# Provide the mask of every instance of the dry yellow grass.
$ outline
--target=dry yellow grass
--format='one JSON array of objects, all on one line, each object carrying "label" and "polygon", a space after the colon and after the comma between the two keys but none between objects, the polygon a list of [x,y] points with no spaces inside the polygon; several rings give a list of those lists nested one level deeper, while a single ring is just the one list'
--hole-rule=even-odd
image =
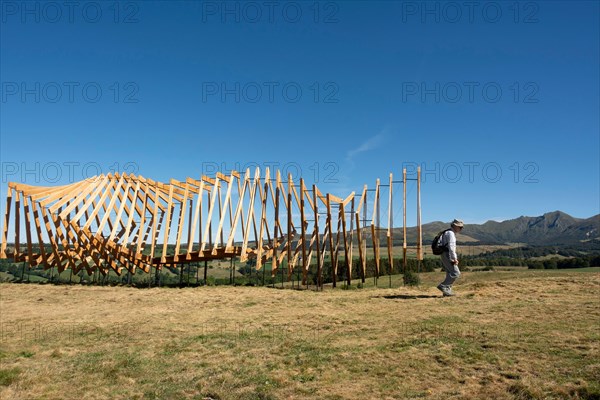
[{"label": "dry yellow grass", "polygon": [[442,278],[440,273],[421,274],[425,284],[419,288],[301,291],[251,287],[212,287],[189,289],[134,289],[130,288],[0,284],[0,399],[408,399],[412,398],[455,399],[598,398],[600,375],[600,275],[597,269],[590,272],[562,271],[487,272],[465,273],[455,298],[441,298],[433,283]]}]

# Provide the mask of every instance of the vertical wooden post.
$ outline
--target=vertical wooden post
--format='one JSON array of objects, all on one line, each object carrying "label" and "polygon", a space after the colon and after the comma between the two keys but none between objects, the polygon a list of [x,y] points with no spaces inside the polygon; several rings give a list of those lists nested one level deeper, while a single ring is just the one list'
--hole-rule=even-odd
[{"label": "vertical wooden post", "polygon": [[157,183],[154,186],[155,195],[154,202],[154,209],[152,219],[152,237],[150,257],[151,261],[154,257],[157,237],[158,235],[157,228],[157,219],[159,203],[159,189]]},{"label": "vertical wooden post", "polygon": [[20,261],[20,195],[18,190],[15,190],[15,241],[14,262],[16,263]]},{"label": "vertical wooden post", "polygon": [[291,257],[291,244],[292,230],[291,226],[292,226],[291,222],[292,216],[292,176],[290,172],[288,175],[288,182],[287,205],[287,257],[288,279],[289,282],[291,280],[293,271],[292,272]]},{"label": "vertical wooden post", "polygon": [[346,271],[346,282],[348,286],[350,286],[352,277],[351,270],[351,260],[349,260],[349,255],[347,235],[346,227],[345,212],[344,204],[340,202],[340,210],[342,226],[343,239],[344,243],[344,251]]},{"label": "vertical wooden post", "polygon": [[355,199],[353,195],[351,202],[351,210],[349,214],[350,216],[350,224],[349,245],[348,255],[350,262],[350,268],[351,274],[352,276],[353,262],[353,244],[354,222],[354,218],[351,218],[354,216],[355,212]]},{"label": "vertical wooden post", "polygon": [[332,232],[332,226],[331,203],[331,196],[328,192],[327,197],[327,223],[329,238],[330,256],[332,276],[332,287],[335,288],[337,280],[337,268],[334,264],[334,252]]},{"label": "vertical wooden post", "polygon": [[[193,212],[192,207],[193,209],[193,194],[192,192],[192,197],[189,201],[188,225],[188,237],[187,242],[188,248],[191,243],[193,243],[192,228],[192,224]],[[191,250],[187,250],[186,253],[186,258],[189,257]]]},{"label": "vertical wooden post", "polygon": [[423,258],[422,243],[421,207],[421,196],[420,192],[421,182],[421,171],[420,166],[417,169],[417,237],[417,260],[422,262]]},{"label": "vertical wooden post", "polygon": [[[363,231],[366,231],[367,223],[366,225],[367,217],[367,193],[368,188],[367,185],[364,185],[363,208]],[[367,247],[366,240],[363,240],[363,252],[364,256],[363,263],[363,283],[365,282],[364,280],[366,277],[366,270],[367,258],[366,249]]]},{"label": "vertical wooden post", "polygon": [[360,213],[356,211],[355,216],[357,227],[356,226],[357,234],[357,238],[359,254],[360,274],[361,278],[361,282],[364,283],[365,279],[364,262],[365,256],[363,252],[363,240],[362,236],[363,232],[360,225]]},{"label": "vertical wooden post", "polygon": [[407,184],[406,167],[403,170],[403,273],[406,274],[407,262],[407,236],[406,215],[406,192]]},{"label": "vertical wooden post", "polygon": [[[202,222],[201,218],[204,183],[202,179],[198,187],[197,196],[197,200],[194,212],[193,222],[191,222],[191,213],[190,216],[190,226],[191,238],[188,242],[188,246],[187,251],[188,253],[187,258],[191,258],[191,254],[189,254],[193,252],[193,247],[194,237],[196,233],[196,228],[198,225],[198,221],[200,221],[199,231],[198,235],[198,242],[200,247],[202,235],[202,228],[201,226]],[[190,214],[192,210],[192,207],[190,207]]]},{"label": "vertical wooden post", "polygon": [[[265,176],[264,193],[259,183],[259,193],[261,201],[261,213],[259,229],[259,233],[257,238],[256,261],[256,265],[255,267],[256,271],[262,268],[263,240],[263,235],[265,228],[268,232],[267,220],[266,213],[267,215],[267,208],[268,192],[270,176],[270,170],[267,166]],[[264,268],[263,273],[264,275]]]},{"label": "vertical wooden post", "polygon": [[281,172],[277,171],[277,176],[276,180],[275,193],[274,228],[274,233],[273,256],[273,260],[271,268],[271,276],[273,279],[273,284],[275,284],[275,277],[277,272],[279,268],[278,249],[279,245],[279,234],[280,236],[279,227],[279,210],[280,192],[279,181],[280,173]]},{"label": "vertical wooden post", "polygon": [[24,203],[25,225],[26,230],[27,250],[27,260],[30,267],[38,264],[33,258],[32,244],[31,231],[30,224],[31,226],[31,222],[30,215],[31,217],[30,209],[27,196],[24,193],[23,199]]},{"label": "vertical wooden post", "polygon": [[307,281],[308,264],[307,261],[306,244],[305,237],[306,233],[306,229],[304,207],[304,202],[305,190],[304,179],[300,177],[300,209],[301,229],[302,251],[302,259],[303,257],[302,266],[303,271],[302,276],[302,284],[305,285]]},{"label": "vertical wooden post", "polygon": [[[214,181],[214,183],[211,189],[213,191],[208,211],[206,225],[204,233],[201,244],[200,255],[202,256],[207,244],[206,239],[208,237],[209,248],[212,247],[212,216],[214,211],[216,199],[217,195],[221,196],[220,195],[218,188],[220,186],[219,179],[219,175],[217,175]],[[220,203],[220,197],[219,199],[219,205]]]},{"label": "vertical wooden post", "polygon": [[168,243],[170,224],[171,226],[172,203],[173,195],[174,188],[172,184],[169,187],[169,194],[167,206],[167,215],[164,234],[164,240],[162,253],[161,260],[162,263],[165,263],[166,259]]},{"label": "vertical wooden post", "polygon": [[[218,197],[218,207],[219,221],[224,220],[225,214],[223,211],[222,197],[221,188],[221,184],[217,187]],[[219,246],[223,247],[223,233],[221,229],[222,224],[220,221],[215,237],[215,243],[213,248],[213,252],[218,246],[217,241],[219,241]],[[229,184],[228,187],[231,188],[232,184]],[[228,194],[230,191],[228,188]],[[227,205],[225,203],[225,208]]]},{"label": "vertical wooden post", "polygon": [[393,259],[393,176],[390,172],[389,179],[389,191],[388,214],[388,220],[387,241],[387,245],[389,265],[390,285],[391,283],[391,276],[394,272]]},{"label": "vertical wooden post", "polygon": [[375,277],[378,278],[380,274],[379,242],[379,199],[380,181],[378,178],[376,181],[375,196],[373,210],[373,214],[371,224],[371,228],[373,245],[373,249],[375,265]]},{"label": "vertical wooden post", "polygon": [[6,209],[4,217],[4,221],[2,237],[0,247],[0,258],[7,258],[6,250],[8,238],[8,233],[10,217],[10,213],[12,201],[12,189],[9,184],[7,191],[6,204]]},{"label": "vertical wooden post", "polygon": [[243,214],[243,203],[245,195],[246,188],[250,186],[249,179],[250,181],[250,170],[251,169],[247,168],[245,174],[243,186],[241,183],[241,178],[238,178],[238,202],[233,220],[229,237],[226,247],[226,251],[233,251],[232,245],[233,247],[235,233],[237,229],[237,224],[241,219],[241,227],[242,235],[245,235],[244,221]]},{"label": "vertical wooden post", "polygon": [[[48,269],[48,258],[46,254],[45,247],[43,240],[40,220],[39,219],[39,214],[36,207],[36,202],[32,199],[32,206],[34,217],[34,221],[36,226],[36,230],[39,244],[40,252],[42,257],[42,261],[44,265],[44,270]],[[51,271],[51,275],[50,281],[53,282],[53,272],[54,264],[52,264]]]},{"label": "vertical wooden post", "polygon": [[339,263],[339,245],[340,241],[341,225],[341,216],[340,214],[341,212],[340,204],[338,204],[337,226],[336,233],[336,238],[334,252],[334,268],[335,274],[337,279]]},{"label": "vertical wooden post", "polygon": [[[178,221],[176,235],[176,240],[174,258],[174,262],[179,262],[179,254],[181,243],[181,239],[183,232],[183,227],[188,204],[189,188],[189,184],[186,183],[185,186],[184,197],[180,204],[179,216]],[[181,266],[181,273],[183,273],[183,266]]]},{"label": "vertical wooden post", "polygon": [[322,264],[321,259],[320,240],[319,235],[318,212],[318,206],[317,199],[316,186],[314,183],[312,186],[313,200],[314,222],[314,231],[316,243],[317,265],[317,291],[320,287],[322,291]]},{"label": "vertical wooden post", "polygon": [[[148,202],[149,190],[145,184],[143,190],[144,192],[144,196],[142,210],[140,214],[140,225],[137,236],[136,259],[138,259],[141,254],[142,248],[142,242],[145,241],[142,234],[142,231],[144,227],[146,214],[146,209]],[[133,243],[132,246],[133,248]]]},{"label": "vertical wooden post", "polygon": [[[240,261],[247,261],[247,255],[246,251],[250,234],[250,226],[253,221],[254,215],[254,203],[256,195],[256,189],[259,184],[260,172],[259,168],[257,167],[255,172],[254,183],[250,187],[250,193],[249,206],[247,216],[247,221],[245,225],[245,230],[243,234],[243,241],[241,251]],[[255,238],[257,235],[255,233]]]}]

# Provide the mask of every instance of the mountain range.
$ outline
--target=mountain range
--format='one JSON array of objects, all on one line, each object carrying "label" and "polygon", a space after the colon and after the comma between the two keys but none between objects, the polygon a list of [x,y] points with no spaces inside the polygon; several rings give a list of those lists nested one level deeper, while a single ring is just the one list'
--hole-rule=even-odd
[{"label": "mountain range", "polygon": [[[501,222],[493,221],[488,221],[482,224],[466,224],[463,230],[457,237],[458,242],[474,244],[495,244],[518,243],[530,245],[574,245],[588,242],[600,244],[600,214],[584,219],[573,217],[561,211],[552,211],[536,217],[523,216]],[[423,243],[429,243],[438,232],[449,227],[449,222],[436,221],[422,225],[423,235]],[[417,236],[417,227],[408,227],[407,232],[408,243],[415,243]],[[394,228],[393,233],[395,243],[402,239],[402,228]]]}]

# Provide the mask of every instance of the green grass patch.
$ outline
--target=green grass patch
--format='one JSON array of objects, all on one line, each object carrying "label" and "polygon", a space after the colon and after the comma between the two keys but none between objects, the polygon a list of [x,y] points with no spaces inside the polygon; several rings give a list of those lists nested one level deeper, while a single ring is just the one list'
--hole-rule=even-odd
[{"label": "green grass patch", "polygon": [[8,386],[14,383],[18,380],[18,378],[21,373],[21,369],[17,367],[12,367],[14,368],[4,368],[0,369],[0,386]]}]

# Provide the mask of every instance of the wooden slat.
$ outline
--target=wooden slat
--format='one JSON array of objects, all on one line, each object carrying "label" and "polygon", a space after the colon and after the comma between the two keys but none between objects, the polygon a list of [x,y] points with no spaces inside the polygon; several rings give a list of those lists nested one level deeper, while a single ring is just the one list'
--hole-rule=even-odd
[{"label": "wooden slat", "polygon": [[[193,237],[196,231],[196,227],[198,226],[198,222],[202,212],[202,203],[203,197],[204,183],[205,182],[201,181],[198,187],[197,194],[197,199],[195,209],[194,211],[193,224],[191,229],[192,233],[192,240],[188,243],[187,254],[186,258],[189,260],[191,257],[191,253],[193,249]],[[199,244],[201,239],[201,226],[199,232]]]},{"label": "wooden slat", "polygon": [[348,234],[346,228],[345,208],[343,202],[340,205],[340,210],[342,226],[343,239],[344,249],[345,260],[346,272],[347,284],[351,286],[351,281],[352,277],[351,268],[352,261],[349,258],[349,245],[347,236]]},{"label": "wooden slat", "polygon": [[407,228],[406,223],[407,225],[406,216],[406,191],[407,185],[406,167],[403,170],[403,272],[406,273],[407,261]]},{"label": "wooden slat", "polygon": [[20,259],[20,215],[21,209],[20,192],[15,190],[15,242],[14,261],[19,263]]},{"label": "wooden slat", "polygon": [[342,204],[338,204],[338,216],[337,220],[336,239],[335,243],[334,252],[333,266],[335,278],[334,283],[338,282],[337,281],[337,277],[339,264],[339,246],[340,242],[341,224],[341,212],[342,212],[341,208]]},{"label": "wooden slat", "polygon": [[[132,200],[133,200],[130,205],[127,214],[127,222],[125,232],[121,240],[126,246],[129,242],[129,237],[131,229],[135,215],[137,202],[140,188],[140,181],[138,180],[135,187]],[[141,214],[145,214],[144,213],[140,208]]]},{"label": "wooden slat", "polygon": [[[272,268],[271,276],[274,278],[279,269],[279,260],[277,256],[279,245],[279,235],[281,231],[279,220],[279,200],[280,196],[279,183],[280,175],[278,170],[277,173],[275,189],[275,196],[273,200],[274,206],[274,234],[273,251]],[[271,189],[272,192],[272,186]]]},{"label": "wooden slat", "polygon": [[[116,216],[115,220],[115,224],[109,237],[109,240],[113,240],[117,232],[118,226],[116,222],[122,222],[121,218],[126,206],[126,199],[122,196],[120,203]],[[126,186],[124,190],[124,194],[127,195],[131,187],[131,181],[127,180]],[[115,200],[120,192],[115,192],[111,201],[114,204],[113,200]],[[108,216],[111,213],[107,213]],[[109,208],[110,211],[110,205]]]},{"label": "wooden slat", "polygon": [[421,197],[420,193],[421,187],[421,171],[420,166],[417,169],[417,234],[418,238],[417,245],[417,260],[422,262],[423,258],[422,242],[421,209]]},{"label": "wooden slat", "polygon": [[[100,193],[103,189],[108,190],[107,186],[110,182],[108,177],[104,177],[104,178],[101,182],[97,183],[95,189],[91,194],[87,200],[85,200],[83,204],[72,220],[76,223],[80,220],[83,215],[86,215],[86,223],[90,218],[87,215],[88,210],[91,204],[94,209],[95,207],[95,200]],[[61,213],[60,217],[64,219],[68,213]],[[91,216],[92,219],[97,216],[97,212],[96,214]]]},{"label": "wooden slat", "polygon": [[[203,252],[206,248],[206,244],[207,244],[206,240],[207,236],[209,239],[212,233],[211,231],[212,215],[214,211],[217,196],[219,191],[215,189],[212,193],[211,200],[209,206],[207,217],[205,224],[205,229],[201,244],[200,252]],[[218,184],[219,178],[217,177],[214,181],[215,186]]]},{"label": "wooden slat", "polygon": [[323,264],[321,258],[320,238],[319,229],[319,217],[318,210],[317,195],[316,186],[314,183],[312,186],[313,205],[314,219],[314,235],[316,239],[316,249],[317,271],[317,286],[322,288],[322,270]]},{"label": "wooden slat", "polygon": [[301,232],[302,250],[303,264],[302,268],[303,274],[303,285],[306,285],[307,275],[309,266],[310,264],[308,259],[307,261],[307,256],[305,239],[306,231],[306,221],[304,209],[304,198],[305,186],[303,178],[300,178],[300,191],[301,193],[299,205],[300,209],[300,218]]},{"label": "wooden slat", "polygon": [[[137,242],[136,253],[141,255],[142,249],[142,242],[145,241],[146,237],[142,237],[141,231],[142,232],[145,224],[146,210],[148,205],[147,202],[149,196],[148,195],[149,190],[147,184],[144,183],[142,186],[143,196],[143,204],[142,208],[143,212],[140,216],[140,226],[138,230],[137,237]],[[151,224],[148,224],[148,228],[150,228]]]},{"label": "wooden slat", "polygon": [[26,231],[27,249],[28,258],[30,266],[34,266],[37,265],[37,262],[33,261],[32,241],[31,234],[31,221],[30,216],[31,216],[29,204],[27,196],[24,196],[23,199],[24,204],[25,226]]},{"label": "wooden slat", "polygon": [[[110,188],[106,187],[100,198],[97,205],[92,212],[89,219],[86,222],[83,227],[83,229],[88,229],[90,226],[94,217],[98,214],[101,208],[104,208],[104,203],[106,199],[110,192]],[[109,213],[105,213],[102,219],[98,226],[97,233],[101,233],[104,226],[109,217]],[[115,192],[119,190],[123,182],[123,178],[120,178],[117,185]],[[116,196],[112,196],[110,200],[111,206],[108,208],[111,209],[116,200]],[[75,219],[79,219],[77,215]],[[84,210],[80,210],[80,214],[81,212]]]},{"label": "wooden slat", "polygon": [[54,262],[60,267],[62,263],[63,259],[58,252],[58,246],[56,242],[56,238],[54,233],[51,228],[50,222],[45,213],[44,208],[34,201],[33,204],[35,213],[38,213],[38,210],[41,213],[44,224],[44,228],[49,239],[52,250],[52,254]]},{"label": "wooden slat", "polygon": [[330,256],[332,272],[333,286],[334,287],[336,286],[337,276],[337,266],[334,266],[334,254],[333,239],[332,224],[331,203],[330,194],[327,194],[326,198],[327,222],[328,235],[330,251]]},{"label": "wooden slat", "polygon": [[178,222],[177,232],[174,258],[175,262],[179,261],[180,246],[181,242],[181,238],[183,230],[184,220],[187,209],[188,203],[188,199],[190,188],[188,184],[185,184],[185,188],[182,202],[180,208],[180,213],[179,217]]},{"label": "wooden slat", "polygon": [[[227,179],[228,185],[225,200],[225,208],[228,205],[231,197],[231,192],[233,187],[233,183],[235,178],[232,174],[231,177]],[[221,237],[221,241],[223,242],[223,227],[226,215],[226,211],[221,213],[217,232],[217,237]],[[216,254],[216,246],[213,250],[213,253]]]},{"label": "wooden slat", "polygon": [[261,206],[261,210],[260,225],[257,243],[257,254],[256,269],[259,270],[262,268],[263,244],[263,236],[264,228],[266,224],[266,215],[267,193],[270,176],[270,171],[267,166],[265,176],[265,185],[264,196],[259,183],[258,187],[260,192]]},{"label": "wooden slat", "polygon": [[380,272],[379,244],[379,200],[380,180],[376,179],[375,197],[373,206],[373,210],[371,226],[373,246],[374,257],[376,272],[376,276],[379,276]]},{"label": "wooden slat", "polygon": [[355,217],[357,226],[356,229],[359,254],[359,261],[361,268],[361,280],[364,284],[365,280],[365,268],[364,270],[365,264],[365,255],[363,251],[363,242],[362,231],[360,225],[360,217],[359,212],[355,212]]},{"label": "wooden slat", "polygon": [[260,171],[257,166],[254,178],[254,182],[250,188],[250,193],[249,206],[246,221],[245,229],[243,236],[243,240],[241,250],[241,254],[240,261],[243,262],[247,260],[247,255],[246,250],[248,246],[248,242],[250,225],[254,217],[254,204],[256,192],[260,176]]},{"label": "wooden slat", "polygon": [[58,201],[49,207],[49,212],[54,213],[61,207],[68,203],[70,204],[62,210],[60,218],[64,218],[72,212],[93,190],[97,187],[97,183],[94,181],[92,181],[87,184],[81,187],[81,191],[73,198],[73,194],[77,191],[75,190],[70,191],[64,195],[64,198]]},{"label": "wooden slat", "polygon": [[154,207],[152,221],[152,236],[151,249],[150,258],[154,258],[157,236],[158,236],[157,223],[157,219],[160,197],[158,188],[154,184],[154,191],[155,195],[154,200]]},{"label": "wooden slat", "polygon": [[[69,195],[90,184],[90,181],[85,180],[66,186],[59,190],[53,192],[53,193],[42,200],[39,201],[42,206],[46,207],[55,201],[58,201],[63,204],[67,204],[65,203],[72,198]],[[66,197],[66,199],[60,202],[61,197]],[[91,179],[95,179],[95,177]]]},{"label": "wooden slat", "polygon": [[288,180],[287,205],[287,244],[286,249],[287,255],[288,281],[289,281],[293,272],[293,266],[291,263],[291,251],[292,229],[292,186],[293,186],[291,174],[288,174]]},{"label": "wooden slat", "polygon": [[172,205],[174,190],[174,186],[170,184],[169,189],[169,194],[167,202],[167,207],[166,220],[164,230],[164,237],[162,255],[162,260],[166,259],[168,243],[169,233],[171,223]]},{"label": "wooden slat", "polygon": [[4,259],[7,258],[6,249],[8,241],[8,234],[10,219],[10,213],[12,202],[12,193],[13,189],[9,187],[7,192],[6,203],[6,208],[4,218],[3,230],[2,235],[2,239],[0,245],[0,258]]},{"label": "wooden slat", "polygon": [[36,207],[35,202],[30,199],[32,203],[32,209],[34,217],[34,221],[40,249],[40,253],[45,270],[46,269],[48,261],[45,249],[45,245],[43,239],[40,220],[39,219],[39,214]]},{"label": "wooden slat", "polygon": [[389,191],[388,214],[388,219],[387,240],[387,244],[389,267],[389,275],[393,274],[394,270],[393,263],[393,176],[390,172],[389,179]]}]

